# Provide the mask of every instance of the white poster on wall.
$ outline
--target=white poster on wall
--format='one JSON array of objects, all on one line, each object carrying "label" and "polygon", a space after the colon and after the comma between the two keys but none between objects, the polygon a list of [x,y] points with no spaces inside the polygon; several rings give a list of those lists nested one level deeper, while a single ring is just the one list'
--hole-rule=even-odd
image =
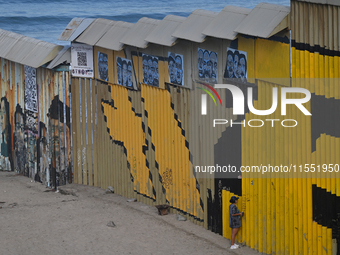
[{"label": "white poster on wall", "polygon": [[227,48],[227,59],[225,71],[224,76],[224,78],[230,78],[237,79],[242,82],[247,82],[247,52],[242,51],[230,48]]},{"label": "white poster on wall", "polygon": [[170,52],[168,52],[168,62],[169,78],[169,82],[178,85],[184,85],[184,73],[183,66],[184,68],[183,59],[183,55],[178,54]]},{"label": "white poster on wall", "polygon": [[72,76],[74,77],[93,78],[94,73],[93,70],[93,47],[89,45],[78,43],[71,43],[71,62]]}]

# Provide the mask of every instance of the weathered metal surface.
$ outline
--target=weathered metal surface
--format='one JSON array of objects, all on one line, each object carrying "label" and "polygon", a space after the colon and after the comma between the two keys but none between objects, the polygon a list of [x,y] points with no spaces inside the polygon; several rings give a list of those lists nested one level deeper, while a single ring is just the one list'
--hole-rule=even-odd
[{"label": "weathered metal surface", "polygon": [[254,36],[265,38],[270,37],[273,33],[277,33],[284,29],[288,27],[288,19],[285,19],[290,12],[290,8],[285,6],[264,3],[260,3],[254,8],[240,24],[236,27],[234,31],[238,33]]},{"label": "weathered metal surface", "polygon": [[177,38],[172,36],[173,32],[177,29],[178,26],[184,22],[186,18],[181,16],[169,15],[168,14],[158,25],[145,39],[146,41],[157,44],[167,46],[172,46],[176,42]]},{"label": "weathered metal surface", "polygon": [[58,45],[42,41],[32,38],[24,36],[11,32],[0,29],[0,57],[7,59],[11,61],[36,68],[37,68],[50,61],[63,49],[63,46]]},{"label": "weathered metal surface", "polygon": [[203,31],[202,33],[208,36],[224,39],[233,40],[236,38],[237,34],[234,30],[251,11],[251,9],[241,7],[231,6],[226,6],[209,24]]},{"label": "weathered metal surface", "polygon": [[83,43],[94,46],[98,41],[115,23],[116,22],[111,20],[99,18],[97,19],[96,19],[83,31],[79,37],[77,37],[75,41],[78,42]]},{"label": "weathered metal surface", "polygon": [[145,39],[153,29],[155,29],[161,21],[159,20],[143,17],[136,24],[121,38],[120,42],[124,44],[141,48],[146,48],[148,44],[148,43]]},{"label": "weathered metal surface", "polygon": [[87,18],[73,18],[67,26],[59,37],[58,40],[65,41],[74,41],[79,35],[83,33],[86,28],[88,28],[95,19]]},{"label": "weathered metal surface", "polygon": [[204,41],[206,36],[202,33],[207,26],[211,23],[218,14],[217,12],[208,11],[204,10],[196,9],[198,10],[193,11],[185,21],[176,29],[172,35],[173,36],[178,38],[185,39],[191,41],[200,43]]},{"label": "weathered metal surface", "polygon": [[57,72],[44,68],[37,69],[29,67],[0,58],[1,66],[0,70],[1,84],[1,111],[3,121],[1,123],[2,136],[1,141],[1,157],[0,166],[2,170],[15,171],[18,173],[23,174],[50,187],[62,185],[72,180],[72,172],[70,166],[70,109],[70,105],[68,87],[68,72]]},{"label": "weathered metal surface", "polygon": [[340,4],[338,0],[294,0],[296,1],[308,3],[321,4],[327,5],[340,6]]},{"label": "weathered metal surface", "polygon": [[[338,7],[315,6],[300,2],[292,2],[292,38],[305,47],[308,37],[316,41],[319,33],[325,34],[320,40],[322,47],[334,51],[325,51],[321,54],[302,49],[297,43],[290,48],[288,33],[282,32],[272,40],[238,35],[234,41],[210,37],[202,43],[182,40],[172,47],[152,44],[144,50],[126,46],[125,51],[113,52],[113,56],[131,60],[139,90],[135,91],[117,84],[118,74],[117,65],[113,64],[114,79],[104,83],[96,80],[72,79],[73,122],[77,131],[73,135],[77,160],[75,171],[76,181],[83,184],[96,185],[105,188],[112,185],[117,193],[151,205],[169,204],[172,212],[182,212],[190,220],[230,239],[228,211],[229,200],[232,195],[239,195],[239,207],[245,214],[237,240],[265,254],[326,254],[332,251],[332,238],[337,238],[337,231],[331,223],[336,221],[337,208],[331,205],[340,195],[340,178],[323,178],[320,174],[315,178],[285,177],[276,173],[269,173],[263,178],[262,173],[238,173],[233,174],[196,172],[197,167],[212,166],[251,166],[273,165],[340,164],[339,115],[335,109],[339,109],[339,81],[333,80],[304,83],[300,80],[290,80],[291,71],[294,78],[319,77],[339,78],[338,35],[337,30]],[[247,89],[252,87],[254,108],[263,110],[272,107],[272,89],[288,86],[307,88],[312,94],[312,99],[304,106],[314,114],[306,117],[295,107],[288,108],[286,117],[282,116],[279,109],[269,116],[258,116],[246,110],[244,115],[234,115],[231,94],[222,89],[215,89],[221,100],[220,105],[209,86],[215,85],[210,81],[215,77],[216,83],[236,84],[247,97]],[[177,86],[170,82],[169,55],[181,55],[185,84]],[[328,21],[327,34],[320,22],[316,27],[309,25],[309,31],[303,31],[303,25],[297,23],[303,17],[305,24],[310,24],[301,12],[322,7],[322,12],[313,12]],[[249,123],[253,118],[265,122],[265,118],[276,119],[290,118],[297,120],[298,126],[294,128],[285,128],[277,122],[272,127],[268,121],[262,128],[243,126],[240,122]],[[271,15],[280,11],[275,8],[263,15],[265,19],[275,20],[271,26],[259,28],[260,21],[253,32],[265,31],[266,36],[279,31],[282,25],[288,24],[287,15],[276,20]],[[157,60],[158,74],[154,75],[156,68],[149,72],[144,67],[143,56],[148,55]],[[207,95],[202,88],[210,92],[216,100],[216,104],[208,97],[206,115],[202,115],[202,98]],[[229,124],[213,126],[213,119],[227,119]],[[145,76],[159,79],[157,86],[147,80]],[[252,13],[262,19],[262,11]],[[281,13],[287,13],[287,7],[280,7]],[[315,19],[309,11],[309,21]],[[329,126],[317,123],[320,119]],[[238,122],[231,127],[230,121]],[[241,57],[246,64],[241,64]]]},{"label": "weathered metal surface", "polygon": [[69,46],[64,46],[64,47],[55,57],[49,64],[49,65],[45,68],[52,69],[56,67],[61,64],[68,65],[71,63],[71,47]]},{"label": "weathered metal surface", "polygon": [[112,50],[119,51],[123,48],[124,44],[120,42],[121,38],[136,24],[120,21],[118,21],[114,23],[114,24],[99,40],[96,44],[96,46],[99,46],[108,49]]}]

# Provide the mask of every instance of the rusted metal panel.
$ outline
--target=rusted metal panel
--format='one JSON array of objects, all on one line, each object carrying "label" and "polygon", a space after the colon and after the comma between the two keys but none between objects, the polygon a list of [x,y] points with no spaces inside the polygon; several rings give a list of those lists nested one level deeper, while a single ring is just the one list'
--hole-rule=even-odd
[{"label": "rusted metal panel", "polygon": [[43,183],[48,186],[53,187],[65,184],[71,180],[70,176],[72,172],[70,168],[70,109],[69,100],[65,100],[68,95],[68,72],[57,72],[41,67],[37,69],[9,61],[1,58],[1,67],[0,71],[1,79],[1,110],[4,121],[1,124],[2,135],[1,148],[1,167],[3,170],[14,171],[26,175],[35,180]]}]

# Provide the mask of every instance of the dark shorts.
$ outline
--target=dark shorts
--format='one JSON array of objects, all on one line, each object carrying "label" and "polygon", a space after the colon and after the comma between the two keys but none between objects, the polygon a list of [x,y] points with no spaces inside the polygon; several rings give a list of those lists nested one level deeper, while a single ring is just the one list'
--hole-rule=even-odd
[{"label": "dark shorts", "polygon": [[230,227],[231,228],[240,228],[241,226],[241,218],[240,220],[239,216],[231,216]]}]

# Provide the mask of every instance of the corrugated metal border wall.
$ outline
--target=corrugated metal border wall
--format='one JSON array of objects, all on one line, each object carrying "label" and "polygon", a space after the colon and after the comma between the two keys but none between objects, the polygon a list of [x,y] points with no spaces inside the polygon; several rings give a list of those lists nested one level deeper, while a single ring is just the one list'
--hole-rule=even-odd
[{"label": "corrugated metal border wall", "polygon": [[[2,135],[1,142],[1,163],[2,170],[14,170],[19,173],[41,182],[50,187],[65,184],[72,180],[71,160],[70,113],[70,105],[69,78],[68,71],[54,71],[41,67],[36,69],[32,68],[28,68],[25,75],[25,66],[2,58],[1,59],[0,79],[1,83],[1,117],[6,120],[1,122]],[[35,95],[30,94],[34,99],[34,107],[37,112],[33,112],[27,108],[29,97],[25,91],[26,86],[31,86],[30,80],[33,76],[35,81],[37,89],[31,89],[30,92],[35,92]]]},{"label": "corrugated metal border wall", "polygon": [[[307,88],[312,94],[311,107],[314,111],[310,121],[305,128],[311,138],[307,140],[306,152],[301,155],[309,162],[320,164],[329,164],[339,163],[340,147],[340,135],[337,129],[340,125],[338,113],[340,96],[339,87],[340,65],[340,47],[339,43],[340,35],[340,6],[291,1],[292,56],[292,78],[305,78],[300,82],[292,83],[292,86]],[[304,253],[312,251],[317,254],[325,254],[330,251],[332,239],[336,239],[338,248],[335,252],[340,253],[339,239],[340,241],[339,229],[336,223],[339,219],[339,208],[337,200],[340,195],[340,179],[319,178],[315,179],[307,179],[307,184],[303,183],[307,189],[307,196],[303,197],[302,210],[302,215],[307,215],[307,219],[303,219],[303,232],[309,233],[303,241],[303,246],[299,245]],[[302,201],[299,201],[299,208]]]},{"label": "corrugated metal border wall", "polygon": [[[193,221],[203,222],[202,198],[199,192],[197,179],[193,175],[189,154],[189,137],[190,117],[188,109],[190,102],[190,89],[175,87],[169,85],[167,90],[142,85],[141,91],[132,91],[118,85],[110,85],[94,80],[72,79],[72,101],[74,105],[72,117],[75,124],[74,128],[82,132],[73,132],[74,150],[73,154],[77,156],[77,162],[74,166],[75,182],[90,185],[97,185],[103,188],[110,186],[115,187],[115,193],[130,197],[136,197],[140,201],[150,205],[170,203],[172,209],[182,213]],[[88,99],[91,94],[92,102]],[[92,118],[89,117],[92,111]]]},{"label": "corrugated metal border wall", "polygon": [[[333,7],[293,1],[291,18],[292,30],[291,67],[289,44],[278,41],[238,37],[238,49],[248,53],[248,74],[256,78],[254,105],[255,109],[269,109],[273,87],[291,86],[307,88],[312,93],[312,100],[305,106],[314,113],[312,117],[306,117],[297,109],[288,107],[287,118],[297,119],[299,125],[293,130],[284,128],[280,125],[266,126],[261,129],[251,128],[231,128],[227,125],[212,128],[212,120],[216,117],[241,121],[232,115],[232,106],[216,107],[209,100],[207,116],[201,116],[201,90],[195,88],[202,85],[194,80],[190,89],[165,84],[165,90],[142,84],[139,91],[130,90],[118,85],[112,85],[89,79],[72,79],[73,128],[82,132],[73,132],[75,163],[75,182],[106,188],[111,185],[117,193],[129,197],[136,197],[139,201],[151,205],[168,203],[174,212],[181,212],[192,221],[216,232],[222,227],[224,237],[230,238],[228,211],[229,199],[234,194],[240,196],[239,208],[245,211],[242,228],[238,235],[238,240],[261,252],[268,254],[326,254],[332,251],[332,239],[337,238],[337,231],[330,222],[339,203],[331,205],[339,196],[340,179],[310,178],[280,178],[273,174],[261,179],[255,174],[242,173],[242,179],[226,179],[216,174],[211,178],[195,173],[195,166],[206,166],[231,162],[238,166],[253,166],[262,164],[281,165],[339,163],[340,144],[338,130],[323,131],[321,125],[314,125],[327,109],[327,100],[331,100],[330,109],[338,109],[339,90],[337,81],[292,81],[283,80],[277,84],[262,80],[268,78],[290,78],[290,67],[294,78],[339,77],[338,39],[337,27],[338,7]],[[322,14],[330,23],[333,33],[320,32],[325,24],[314,16]],[[223,102],[228,102],[228,95],[221,90],[217,90]],[[247,112],[244,120],[263,119]],[[280,110],[276,110],[269,118],[281,119]],[[326,115],[324,120],[335,119],[333,125],[340,126],[335,116]],[[320,35],[312,36],[315,31],[328,38],[321,42]],[[133,62],[141,64],[137,56],[133,56]],[[326,204],[320,210],[320,200]],[[304,33],[307,22],[309,30]],[[142,70],[135,67],[137,74]],[[326,208],[334,212],[325,212]],[[325,101],[317,96],[324,96]]]}]

